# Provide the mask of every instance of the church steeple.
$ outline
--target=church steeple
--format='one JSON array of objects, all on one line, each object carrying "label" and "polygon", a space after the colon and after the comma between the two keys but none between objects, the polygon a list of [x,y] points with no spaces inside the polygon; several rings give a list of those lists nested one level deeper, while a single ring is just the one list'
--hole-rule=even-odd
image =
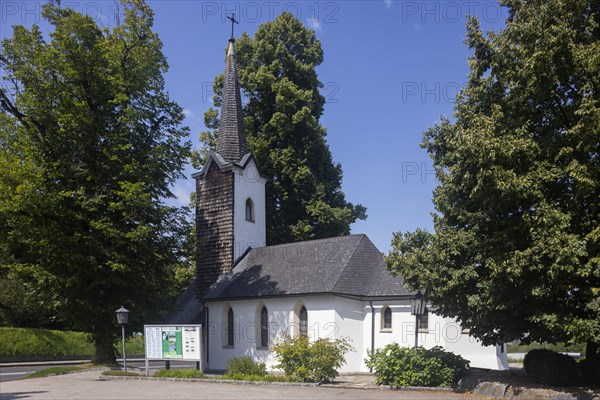
[{"label": "church steeple", "polygon": [[[240,87],[238,79],[237,64],[234,49],[234,44],[235,40],[232,36],[229,40],[227,53],[225,75],[224,80],[217,147],[217,151],[226,162],[239,162],[247,152],[247,142],[243,117]],[[232,24],[237,21],[233,17]]]},{"label": "church steeple", "polygon": [[217,152],[210,151],[201,171],[192,175],[196,180],[196,247],[199,255],[196,259],[196,279],[198,286],[197,296],[201,298],[223,273],[230,271],[249,248],[261,247],[266,245],[266,220],[265,191],[266,177],[262,176],[254,156],[248,153],[243,117],[240,88],[234,51],[233,24],[237,22],[234,16],[228,17],[232,22],[232,36],[229,40],[222,100]]}]

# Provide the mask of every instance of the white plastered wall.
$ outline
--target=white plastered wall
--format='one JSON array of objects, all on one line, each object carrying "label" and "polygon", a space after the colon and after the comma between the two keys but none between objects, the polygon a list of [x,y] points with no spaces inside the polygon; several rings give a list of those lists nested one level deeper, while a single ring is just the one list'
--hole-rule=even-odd
[{"label": "white plastered wall", "polygon": [[[255,248],[260,247],[264,247],[266,243],[265,186],[266,180],[260,176],[255,161],[251,159],[243,170],[238,168],[234,169],[234,260],[237,260],[250,247]],[[246,201],[249,197],[252,201],[254,209],[254,222],[246,221]]]},{"label": "white plastered wall", "polygon": [[[333,300],[333,296],[308,296],[303,298],[290,296],[278,298],[267,298],[259,300],[239,300],[227,302],[213,302],[207,303],[210,317],[210,323],[208,327],[209,339],[209,362],[208,369],[225,370],[229,358],[235,357],[250,356],[267,364],[267,369],[271,369],[277,363],[270,350],[260,348],[258,318],[262,305],[266,306],[269,317],[269,337],[270,349],[280,335],[286,333],[290,335],[296,333],[294,310],[299,309],[298,305],[299,301],[306,307],[308,315],[308,329],[309,337],[312,341],[319,336],[324,337],[334,333],[333,324],[335,320],[335,312],[330,305]],[[224,316],[229,305],[234,311],[234,345],[231,349],[227,345],[225,332],[226,326]]]},{"label": "white plastered wall", "polygon": [[[502,351],[506,346],[483,346],[480,341],[469,335],[467,331],[463,332],[459,323],[453,319],[445,318],[430,312],[429,317],[429,330],[419,329],[418,340],[418,345],[427,348],[431,348],[435,346],[440,346],[470,361],[471,367],[495,369],[508,369],[507,353]],[[375,348],[381,348],[393,342],[409,347],[415,346],[415,316],[411,315],[409,300],[386,301],[373,302],[373,307],[375,311]],[[365,302],[365,323],[363,329],[365,353],[363,356],[367,356],[366,348],[370,350],[371,342],[371,311],[369,302]],[[392,330],[382,330],[382,311],[385,305],[392,309]]]},{"label": "white plastered wall", "polygon": [[[272,298],[215,302],[207,303],[210,317],[209,331],[209,368],[221,370],[226,368],[227,360],[232,357],[251,356],[256,360],[265,362],[269,370],[277,363],[269,349],[261,349],[258,342],[259,323],[258,318],[262,305],[266,305],[269,316],[269,342],[271,346],[280,334],[286,333],[292,335],[297,333],[295,311],[300,309],[299,304],[304,304],[308,313],[308,333],[311,340],[321,337],[338,338],[349,338],[355,350],[346,354],[346,363],[339,371],[344,372],[368,372],[364,361],[371,347],[371,310],[369,302],[330,295],[319,296],[295,296]],[[496,369],[507,369],[507,354],[500,352],[501,346],[482,346],[480,342],[462,331],[456,321],[429,313],[429,331],[419,333],[419,345],[429,348],[436,346],[441,346],[469,360],[472,367]],[[375,313],[375,348],[381,348],[393,342],[409,347],[414,346],[415,317],[410,314],[409,300],[395,300],[393,301],[374,301],[373,306]],[[234,347],[230,348],[226,346],[226,311],[229,306],[233,308],[235,325]],[[381,311],[387,304],[392,310],[392,331],[382,330],[381,319]]]}]

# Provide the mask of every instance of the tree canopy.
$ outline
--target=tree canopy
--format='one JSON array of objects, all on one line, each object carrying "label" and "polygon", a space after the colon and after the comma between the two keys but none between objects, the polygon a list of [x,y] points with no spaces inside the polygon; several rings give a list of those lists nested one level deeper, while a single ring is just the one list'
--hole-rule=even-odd
[{"label": "tree canopy", "polygon": [[468,82],[457,97],[453,120],[446,118],[425,133],[422,145],[433,160],[439,185],[433,192],[435,234],[419,231],[393,235],[393,250],[386,259],[390,267],[402,275],[413,288],[425,288],[428,296],[442,314],[456,317],[485,343],[497,343],[519,339],[525,341],[588,341],[588,357],[596,357],[600,338],[600,51],[600,7],[597,1],[580,0],[546,1],[507,0],[501,3],[510,11],[504,30],[483,35],[476,19],[469,19],[466,43],[473,51]]},{"label": "tree canopy", "polygon": [[[342,169],[340,164],[334,162],[326,140],[326,129],[318,122],[324,110],[325,99],[318,90],[323,86],[314,68],[323,62],[323,52],[314,32],[306,27],[290,13],[285,12],[273,21],[260,25],[253,39],[245,34],[235,42],[241,87],[247,100],[244,109],[249,148],[257,159],[262,173],[269,178],[266,188],[267,228],[267,243],[274,244],[349,234],[351,223],[358,219],[366,219],[366,207],[347,202],[341,189]],[[210,130],[202,133],[200,138],[205,147],[196,155],[195,167],[200,167],[208,149],[215,149],[218,124],[218,112],[211,108],[205,115],[205,124]],[[215,106],[219,108],[223,74],[215,77]]]},{"label": "tree canopy", "polygon": [[165,205],[165,199],[173,197],[169,186],[179,178],[189,155],[188,130],[180,126],[184,117],[181,107],[170,100],[165,90],[163,75],[168,69],[159,37],[152,30],[153,12],[142,0],[123,0],[124,21],[112,30],[99,28],[93,20],[53,1],[43,6],[43,16],[53,28],[47,38],[35,24],[30,30],[15,25],[12,37],[3,40],[0,65],[13,92],[1,88],[0,139],[0,254],[2,261],[0,279],[20,279],[28,285],[27,295],[43,298],[60,319],[73,328],[88,332],[96,343],[96,361],[114,361],[113,341],[118,333],[114,311],[122,304],[131,310],[131,322],[135,325],[159,317],[173,296],[172,283],[174,267],[180,263],[187,225],[185,210]]}]

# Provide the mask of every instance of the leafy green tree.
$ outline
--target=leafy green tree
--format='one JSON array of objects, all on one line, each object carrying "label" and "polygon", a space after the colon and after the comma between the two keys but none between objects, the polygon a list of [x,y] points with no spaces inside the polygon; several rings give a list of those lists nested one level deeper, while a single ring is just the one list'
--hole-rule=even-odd
[{"label": "leafy green tree", "polygon": [[412,288],[426,288],[428,296],[444,315],[457,317],[487,344],[515,340],[553,342],[587,342],[587,361],[598,364],[600,339],[600,106],[600,8],[598,2],[585,0],[543,1],[508,0],[501,3],[510,10],[505,30],[483,35],[475,18],[468,21],[467,43],[474,53],[470,60],[469,81],[456,99],[454,121],[446,119],[426,132],[422,144],[433,160],[439,184],[433,194],[435,235],[420,231],[394,236],[393,249],[387,259],[390,268],[404,276]]},{"label": "leafy green tree", "polygon": [[[341,189],[342,173],[341,164],[333,162],[332,156],[326,141],[326,129],[318,123],[324,108],[325,100],[318,90],[323,86],[314,68],[323,62],[323,50],[313,31],[307,28],[292,14],[285,12],[273,21],[260,26],[253,39],[245,34],[235,42],[239,71],[239,77],[247,102],[244,108],[249,147],[257,159],[262,173],[269,177],[266,189],[267,227],[267,243],[273,244],[349,234],[350,224],[357,220],[366,218],[365,206],[348,203]],[[201,133],[201,140],[206,147],[195,156],[195,166],[199,167],[209,149],[215,149],[218,124],[217,110],[211,109],[205,115],[205,124],[211,130]],[[215,106],[219,107],[223,76],[219,75],[215,80]]]},{"label": "leafy green tree", "polygon": [[115,362],[113,343],[118,332],[114,311],[122,304],[131,310],[130,320],[134,327],[158,317],[174,294],[172,283],[174,268],[181,260],[186,227],[186,210],[165,205],[164,200],[173,196],[169,187],[179,177],[189,154],[188,130],[180,126],[184,118],[181,107],[168,99],[163,78],[167,65],[158,36],[152,30],[153,12],[142,0],[124,0],[124,21],[112,30],[99,28],[91,18],[60,6],[59,2],[53,1],[43,6],[43,16],[54,29],[46,39],[37,25],[29,29],[15,25],[12,37],[3,41],[0,64],[14,91],[1,90],[0,137],[0,257],[4,276],[28,269],[40,291],[56,302],[57,316],[75,329],[88,332],[95,344],[97,362]]}]

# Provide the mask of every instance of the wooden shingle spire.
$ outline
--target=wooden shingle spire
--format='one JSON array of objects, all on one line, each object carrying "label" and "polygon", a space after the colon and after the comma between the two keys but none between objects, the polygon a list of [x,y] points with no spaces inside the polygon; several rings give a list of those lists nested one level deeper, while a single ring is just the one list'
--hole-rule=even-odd
[{"label": "wooden shingle spire", "polygon": [[[226,162],[239,162],[243,156],[247,153],[247,143],[243,115],[240,88],[238,77],[236,57],[234,51],[234,44],[235,40],[232,36],[229,40],[226,62],[226,65],[222,95],[222,100],[217,147],[217,151]],[[232,24],[238,21],[232,20]]]}]

